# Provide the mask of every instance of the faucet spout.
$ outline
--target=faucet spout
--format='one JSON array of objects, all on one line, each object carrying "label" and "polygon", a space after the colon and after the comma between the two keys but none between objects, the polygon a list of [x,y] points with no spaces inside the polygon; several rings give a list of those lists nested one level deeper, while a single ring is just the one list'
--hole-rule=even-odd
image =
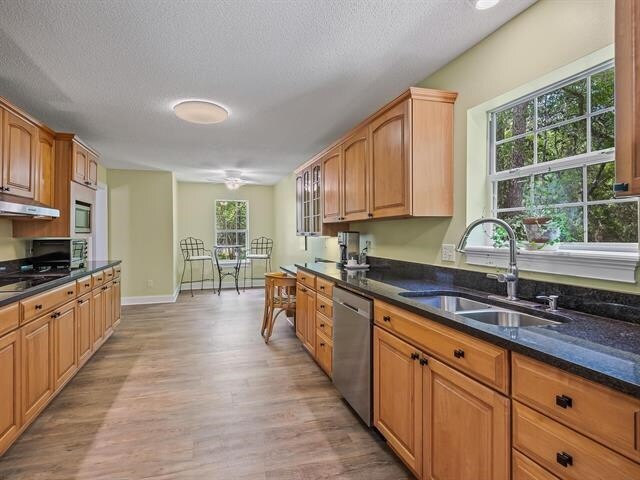
[{"label": "faucet spout", "polygon": [[502,283],[506,283],[507,287],[507,298],[510,300],[517,300],[517,286],[518,278],[517,255],[517,242],[515,233],[510,225],[503,220],[491,217],[476,219],[468,225],[460,239],[456,249],[459,253],[465,253],[465,247],[472,230],[478,226],[483,224],[490,223],[500,226],[506,231],[509,239],[509,265],[506,274],[500,275],[489,274],[488,278],[494,278]]}]

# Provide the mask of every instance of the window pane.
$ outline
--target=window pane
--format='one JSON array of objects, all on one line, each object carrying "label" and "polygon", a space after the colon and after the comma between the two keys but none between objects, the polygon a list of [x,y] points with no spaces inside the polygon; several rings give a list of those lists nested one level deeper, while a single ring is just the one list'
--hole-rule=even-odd
[{"label": "window pane", "polygon": [[496,142],[517,135],[522,134],[532,130],[534,121],[534,106],[533,99],[503,111],[496,113],[495,117],[496,121]]},{"label": "window pane", "polygon": [[542,132],[538,135],[538,162],[544,162],[586,153],[587,142],[586,139],[586,119]]},{"label": "window pane", "polygon": [[534,176],[534,201],[535,205],[546,205],[578,202],[582,201],[582,168],[573,168]]},{"label": "window pane", "polygon": [[570,84],[538,97],[538,127],[543,127],[551,125],[586,114],[587,94],[587,87],[586,78]]},{"label": "window pane", "polygon": [[246,232],[238,232],[237,237],[237,243],[235,244],[242,246],[246,245]]},{"label": "window pane", "polygon": [[244,202],[237,202],[237,212],[238,216],[237,221],[237,229],[247,229],[247,204]]},{"label": "window pane", "polygon": [[589,201],[602,200],[606,200],[614,198],[613,187],[615,176],[615,164],[614,161],[595,165],[591,165],[587,167],[587,198]]},{"label": "window pane", "polygon": [[615,141],[615,124],[614,113],[611,111],[605,113],[593,116],[591,119],[592,147],[591,146],[592,151],[602,150],[614,147]]},{"label": "window pane", "polygon": [[501,212],[497,214],[497,217],[507,222],[514,230],[516,237],[518,241],[526,241],[526,234],[524,229],[522,226],[522,221],[526,216],[524,212]]},{"label": "window pane", "polygon": [[584,230],[583,207],[569,207],[557,209],[552,212],[555,218],[556,222],[560,224],[561,229],[560,242],[584,242]]},{"label": "window pane", "polygon": [[533,164],[533,135],[504,143],[496,146],[496,171],[500,171],[509,170]]},{"label": "window pane", "polygon": [[224,233],[218,232],[216,236],[216,245],[225,245],[226,238]]},{"label": "window pane", "polygon": [[523,206],[523,195],[529,194],[530,176],[497,182],[497,208],[514,208]]},{"label": "window pane", "polygon": [[638,242],[638,203],[634,201],[600,205],[590,205],[588,208],[588,241],[593,242],[629,242],[633,243]]},{"label": "window pane", "polygon": [[591,111],[593,112],[614,106],[614,69],[612,68],[591,76]]}]

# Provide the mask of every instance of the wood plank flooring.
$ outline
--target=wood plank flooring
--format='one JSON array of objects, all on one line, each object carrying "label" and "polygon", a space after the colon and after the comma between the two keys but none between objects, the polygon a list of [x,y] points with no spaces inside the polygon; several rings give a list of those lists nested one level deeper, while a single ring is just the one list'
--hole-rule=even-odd
[{"label": "wood plank flooring", "polygon": [[216,297],[210,291],[198,292],[194,298],[183,292],[175,304],[124,307],[122,326],[0,460],[0,480],[141,479],[254,479],[302,480],[327,479],[393,480],[413,478],[384,444],[357,420],[341,399],[329,380],[303,349],[286,321],[280,318],[268,347],[259,335],[263,301],[262,290],[248,290],[240,296],[229,290]]}]

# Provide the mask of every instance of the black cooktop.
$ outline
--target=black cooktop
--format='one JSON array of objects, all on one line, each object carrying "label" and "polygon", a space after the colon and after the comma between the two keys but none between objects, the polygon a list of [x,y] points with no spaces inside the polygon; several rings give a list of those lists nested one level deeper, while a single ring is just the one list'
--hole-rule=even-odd
[{"label": "black cooktop", "polygon": [[55,280],[64,276],[68,275],[68,271],[64,272],[60,271],[34,271],[22,272],[10,274],[0,275],[0,292],[19,292]]}]

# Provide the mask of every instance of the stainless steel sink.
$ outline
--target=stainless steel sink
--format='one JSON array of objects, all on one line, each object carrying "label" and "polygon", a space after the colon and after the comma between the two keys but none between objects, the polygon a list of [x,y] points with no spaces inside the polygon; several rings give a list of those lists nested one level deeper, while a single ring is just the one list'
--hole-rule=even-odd
[{"label": "stainless steel sink", "polygon": [[418,295],[412,292],[406,292],[410,294],[401,295],[424,304],[452,313],[463,311],[489,309],[494,308],[491,305],[462,297],[449,295]]},{"label": "stainless steel sink", "polygon": [[561,323],[560,322],[530,315],[524,313],[508,310],[497,309],[486,311],[472,311],[460,312],[460,315],[466,318],[488,324],[507,327],[526,327],[556,325]]}]

